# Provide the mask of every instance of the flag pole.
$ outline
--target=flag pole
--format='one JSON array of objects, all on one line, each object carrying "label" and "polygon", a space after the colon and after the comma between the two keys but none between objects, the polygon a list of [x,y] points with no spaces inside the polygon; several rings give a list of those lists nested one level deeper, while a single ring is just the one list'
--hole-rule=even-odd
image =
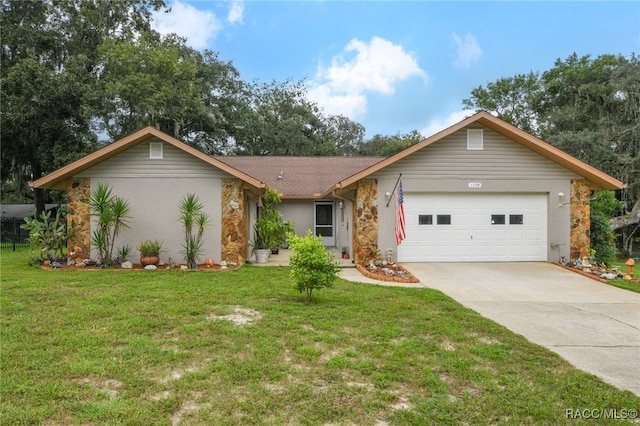
[{"label": "flag pole", "polygon": [[390,196],[388,201],[387,202],[386,207],[388,207],[391,200],[397,188],[399,182],[402,176],[402,173],[400,173],[398,178],[395,184],[393,191],[391,192],[391,196]]}]

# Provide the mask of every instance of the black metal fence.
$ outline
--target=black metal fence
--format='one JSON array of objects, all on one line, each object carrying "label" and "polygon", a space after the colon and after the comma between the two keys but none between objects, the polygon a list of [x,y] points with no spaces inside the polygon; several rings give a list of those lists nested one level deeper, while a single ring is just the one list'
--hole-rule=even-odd
[{"label": "black metal fence", "polygon": [[29,235],[28,231],[20,228],[21,225],[25,223],[24,219],[20,218],[5,218],[1,220],[0,248],[4,249],[7,248],[11,248],[15,251],[17,247],[28,247],[29,245],[28,239]]}]

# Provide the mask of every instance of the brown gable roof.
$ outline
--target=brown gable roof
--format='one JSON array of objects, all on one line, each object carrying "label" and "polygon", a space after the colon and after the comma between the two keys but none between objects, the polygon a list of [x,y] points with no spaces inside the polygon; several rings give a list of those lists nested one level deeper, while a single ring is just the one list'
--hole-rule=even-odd
[{"label": "brown gable roof", "polygon": [[301,198],[319,198],[337,182],[345,179],[385,159],[382,157],[304,157],[282,156],[217,156],[216,159],[255,178],[276,189],[286,198],[290,199]]},{"label": "brown gable roof", "polygon": [[190,154],[197,158],[242,180],[257,188],[264,187],[264,183],[226,164],[221,162],[158,130],[152,127],[146,127],[124,138],[110,144],[33,182],[30,182],[30,186],[35,188],[52,189],[63,189],[58,186],[71,177],[116,155],[138,144],[154,137],[172,145],[177,148]]},{"label": "brown gable roof", "polygon": [[585,163],[557,148],[484,111],[479,112],[403,151],[380,162],[350,177],[339,182],[324,193],[326,195],[337,189],[344,188],[353,184],[359,180],[444,138],[474,123],[480,124],[531,150],[587,179],[590,183],[592,190],[606,189],[610,190],[626,188],[626,184],[599,170]]}]

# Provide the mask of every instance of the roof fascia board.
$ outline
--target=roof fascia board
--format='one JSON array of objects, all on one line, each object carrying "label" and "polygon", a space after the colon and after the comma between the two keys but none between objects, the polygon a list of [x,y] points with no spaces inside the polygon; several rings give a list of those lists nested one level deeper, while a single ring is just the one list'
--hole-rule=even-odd
[{"label": "roof fascia board", "polygon": [[151,138],[155,137],[199,159],[232,175],[257,188],[265,187],[263,183],[212,157],[203,153],[176,139],[152,127],[146,127],[104,147],[90,154],[36,180],[28,184],[32,187],[37,188],[50,189],[56,187],[65,180],[130,148]]}]

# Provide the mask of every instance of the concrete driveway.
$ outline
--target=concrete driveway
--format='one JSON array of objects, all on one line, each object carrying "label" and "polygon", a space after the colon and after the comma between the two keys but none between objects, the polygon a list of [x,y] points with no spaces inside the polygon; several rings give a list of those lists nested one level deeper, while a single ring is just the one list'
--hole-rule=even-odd
[{"label": "concrete driveway", "polygon": [[619,388],[631,391],[640,396],[640,294],[612,287],[549,263],[526,262],[522,263],[412,263],[403,265],[428,287],[438,289],[467,307],[525,337],[532,342],[556,352],[576,367],[590,373]]}]

